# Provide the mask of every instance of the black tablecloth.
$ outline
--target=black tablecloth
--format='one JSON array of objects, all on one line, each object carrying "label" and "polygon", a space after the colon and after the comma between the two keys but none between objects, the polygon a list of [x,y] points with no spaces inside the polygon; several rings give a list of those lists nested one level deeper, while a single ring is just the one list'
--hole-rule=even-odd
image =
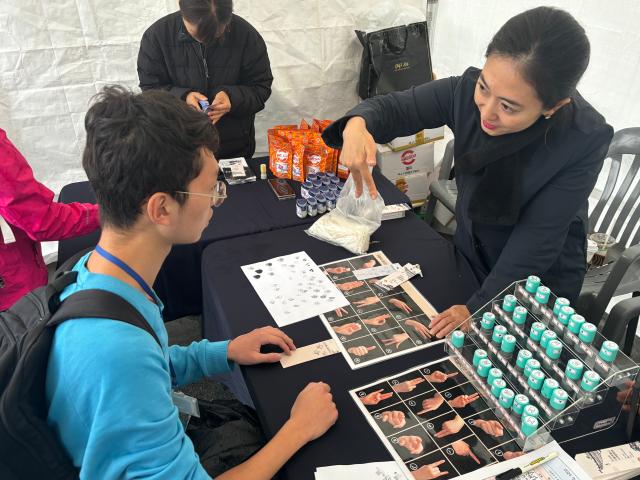
[{"label": "black tablecloth", "polygon": [[[437,346],[355,371],[351,370],[342,355],[335,355],[286,369],[277,364],[238,368],[226,380],[241,400],[246,401],[251,394],[266,434],[270,437],[282,426],[299,391],[310,381],[325,381],[331,386],[340,415],[339,421],[327,434],[304,448],[283,470],[283,478],[312,479],[316,466],[358,463],[391,459],[389,455],[348,395],[348,390],[415,365],[441,358],[445,352]],[[231,338],[260,326],[275,324],[241,269],[243,265],[298,251],[306,251],[316,263],[321,264],[353,256],[345,250],[306,236],[303,226],[217,242],[205,250],[202,261],[204,301],[203,318],[205,337],[214,340]],[[373,245],[371,251],[381,250],[393,261],[403,264],[409,262],[420,264],[425,278],[414,277],[413,283],[438,310],[464,302],[478,287],[465,261],[457,257],[452,246],[411,212],[406,218],[384,222],[372,239],[381,242]],[[302,346],[328,339],[330,335],[317,317],[283,328],[298,346]]]},{"label": "black tablecloth", "polygon": [[[203,249],[211,243],[220,240],[299,225],[308,225],[318,217],[301,219],[296,216],[294,200],[278,201],[266,181],[257,180],[251,183],[228,186],[228,197],[222,206],[214,210],[214,215],[210,224],[204,231],[199,242],[189,245],[178,245],[174,247],[165,262],[153,287],[165,305],[164,318],[169,320],[192,314],[200,313],[202,308],[201,259]],[[98,241],[99,231],[79,238],[61,241],[59,245],[58,265],[81,249],[94,246]],[[60,195],[60,201],[64,203],[79,202],[95,203],[95,197],[88,182],[78,182],[64,187]],[[376,169],[374,169],[374,180],[386,204],[408,203],[409,199]],[[267,157],[258,157],[249,162],[259,179],[259,164],[269,161]],[[298,182],[290,182],[299,196],[300,185]]]}]

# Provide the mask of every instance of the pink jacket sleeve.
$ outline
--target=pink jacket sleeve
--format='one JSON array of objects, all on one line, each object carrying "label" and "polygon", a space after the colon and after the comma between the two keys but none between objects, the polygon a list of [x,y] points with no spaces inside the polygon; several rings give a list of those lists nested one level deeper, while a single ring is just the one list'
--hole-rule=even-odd
[{"label": "pink jacket sleeve", "polygon": [[41,241],[60,240],[89,233],[99,228],[99,217],[97,205],[78,203],[64,204],[53,201],[54,196],[53,192],[40,183],[34,178],[32,170],[25,159],[16,148],[8,139],[5,132],[0,128],[0,215],[11,225],[23,231],[34,241]]}]

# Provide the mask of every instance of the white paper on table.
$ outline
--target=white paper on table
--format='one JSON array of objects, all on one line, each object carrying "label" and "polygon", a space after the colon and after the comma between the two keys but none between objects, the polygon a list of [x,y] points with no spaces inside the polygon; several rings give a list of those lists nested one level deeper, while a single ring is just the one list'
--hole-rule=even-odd
[{"label": "white paper on table", "polygon": [[283,368],[286,368],[313,360],[341,352],[334,339],[329,339],[327,340],[298,348],[289,355],[283,355],[280,361]]},{"label": "white paper on table", "polygon": [[626,444],[620,445],[613,447],[580,454],[576,455],[576,462],[593,478],[599,480],[633,478],[640,473],[640,442],[633,442]]},{"label": "white paper on table", "polygon": [[519,476],[517,480],[591,480],[591,478],[562,448],[556,441],[554,441],[538,449],[516,458],[499,463],[493,464],[461,476],[457,477],[457,480],[493,480],[495,476],[505,472],[513,468],[521,467],[538,458],[545,456],[554,451],[558,453],[557,457],[526,473]]},{"label": "white paper on table", "polygon": [[402,266],[398,263],[392,263],[394,264],[384,265],[370,268],[355,270],[354,269],[353,273],[357,280],[367,280],[380,277],[386,276],[398,270]]},{"label": "white paper on table", "polygon": [[349,305],[349,302],[342,293],[304,251],[240,267],[246,276],[278,326],[282,327]]},{"label": "white paper on table", "polygon": [[405,476],[400,471],[396,463],[391,460],[386,462],[377,462],[362,464],[329,466],[317,468],[315,474],[315,480],[352,480],[357,478],[371,480],[404,480]]}]

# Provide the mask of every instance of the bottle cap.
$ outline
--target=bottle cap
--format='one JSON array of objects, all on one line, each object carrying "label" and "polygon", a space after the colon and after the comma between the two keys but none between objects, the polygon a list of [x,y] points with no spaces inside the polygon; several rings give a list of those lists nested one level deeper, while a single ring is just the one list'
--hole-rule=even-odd
[{"label": "bottle cap", "polygon": [[476,349],[474,353],[473,359],[473,363],[472,361],[474,367],[477,367],[480,360],[483,359],[487,358],[488,355],[486,351],[482,349]]},{"label": "bottle cap", "polygon": [[565,371],[565,375],[570,379],[576,381],[580,379],[583,373],[584,366],[582,362],[576,359],[570,359],[567,364]]},{"label": "bottle cap", "polygon": [[537,289],[535,297],[536,301],[540,304],[545,304],[548,302],[550,294],[550,289],[547,287],[542,285],[537,288]]},{"label": "bottle cap", "polygon": [[540,390],[545,378],[545,373],[540,370],[533,370],[528,378],[528,386],[534,390]]},{"label": "bottle cap", "polygon": [[546,325],[540,322],[534,322],[531,327],[529,336],[531,340],[535,342],[539,342],[541,339],[542,335],[545,331],[546,329]]},{"label": "bottle cap", "polygon": [[529,404],[529,400],[527,396],[522,394],[517,394],[514,398],[512,409],[513,412],[518,415],[521,415],[523,411],[525,406]]},{"label": "bottle cap", "polygon": [[501,344],[501,351],[505,353],[512,353],[515,349],[516,343],[516,339],[513,335],[509,334],[508,334],[503,337]]},{"label": "bottle cap", "polygon": [[553,314],[557,316],[559,312],[561,307],[570,305],[570,303],[568,299],[563,297],[558,297],[555,302],[553,310]]},{"label": "bottle cap", "polygon": [[546,329],[543,333],[540,340],[540,346],[545,350],[548,345],[548,343],[552,340],[553,340],[557,339],[557,335],[556,332]]},{"label": "bottle cap", "polygon": [[524,349],[519,351],[516,362],[517,367],[521,368],[519,369],[524,369],[527,363],[531,358],[532,360],[532,353],[529,351]]},{"label": "bottle cap", "polygon": [[563,345],[559,340],[555,339],[548,342],[546,349],[546,353],[547,357],[553,360],[559,359],[562,353]]},{"label": "bottle cap", "polygon": [[463,331],[457,330],[456,330],[452,332],[451,338],[451,342],[455,348],[462,348],[464,344],[465,335]]},{"label": "bottle cap", "polygon": [[527,279],[525,287],[525,290],[530,293],[536,293],[537,290],[540,285],[541,281],[539,277],[534,275],[530,275]]},{"label": "bottle cap", "polygon": [[487,383],[490,387],[492,385],[494,380],[498,379],[503,377],[503,373],[500,369],[493,367],[495,368],[491,368],[488,374],[487,379]]},{"label": "bottle cap", "polygon": [[554,379],[550,378],[546,378],[544,381],[541,391],[543,397],[547,398],[545,399],[550,399],[555,389],[559,388],[559,383]]},{"label": "bottle cap", "polygon": [[585,371],[582,378],[581,387],[584,391],[591,392],[597,388],[600,383],[601,378],[600,378],[599,374],[591,370]]},{"label": "bottle cap", "polygon": [[558,388],[553,391],[550,402],[551,407],[555,410],[559,411],[564,409],[568,400],[568,395],[566,391],[560,388]]},{"label": "bottle cap", "polygon": [[585,318],[582,316],[578,314],[573,314],[569,320],[568,327],[569,330],[576,335],[579,334],[580,330],[582,326],[585,322]]},{"label": "bottle cap", "polygon": [[599,357],[608,363],[612,363],[616,358],[619,350],[619,346],[614,342],[606,340],[608,341],[604,341],[599,352]]},{"label": "bottle cap", "polygon": [[526,416],[522,422],[521,427],[521,432],[527,437],[531,436],[538,430],[539,422],[537,418],[530,416]]},{"label": "bottle cap", "polygon": [[514,310],[512,317],[513,322],[519,325],[522,325],[526,323],[527,313],[527,309],[522,306],[517,306]]},{"label": "bottle cap", "polygon": [[491,387],[491,392],[492,394],[495,398],[499,398],[501,393],[506,387],[506,383],[502,378],[498,378],[496,379],[495,379]]},{"label": "bottle cap", "polygon": [[527,379],[531,375],[533,371],[540,370],[541,366],[540,362],[533,358],[529,360],[528,360],[525,366],[523,374]]},{"label": "bottle cap", "polygon": [[492,367],[492,365],[491,361],[486,358],[480,360],[477,367],[477,372],[480,377],[485,378],[488,376],[489,371]]},{"label": "bottle cap", "polygon": [[564,325],[568,325],[569,321],[571,317],[575,312],[575,311],[572,307],[568,306],[562,306],[559,310],[559,311],[557,315],[558,321]]},{"label": "bottle cap", "polygon": [[513,390],[506,388],[500,392],[499,401],[500,404],[503,408],[508,409],[512,407],[515,395],[513,391]]},{"label": "bottle cap", "polygon": [[597,329],[595,325],[587,322],[582,325],[579,332],[579,339],[583,342],[588,344],[592,343],[595,338],[595,336]]},{"label": "bottle cap", "polygon": [[526,406],[523,408],[522,419],[523,422],[525,417],[530,417],[539,418],[539,409],[535,406],[530,404]]},{"label": "bottle cap", "polygon": [[493,330],[492,339],[492,341],[501,345],[502,339],[508,332],[508,331],[505,326],[500,325],[496,325]]},{"label": "bottle cap", "polygon": [[502,309],[507,312],[513,312],[515,308],[517,303],[517,298],[513,295],[509,294],[504,297],[503,302]]},{"label": "bottle cap", "polygon": [[487,330],[491,331],[494,327],[495,323],[495,315],[491,312],[485,312],[482,317],[481,322],[481,327],[483,330]]}]

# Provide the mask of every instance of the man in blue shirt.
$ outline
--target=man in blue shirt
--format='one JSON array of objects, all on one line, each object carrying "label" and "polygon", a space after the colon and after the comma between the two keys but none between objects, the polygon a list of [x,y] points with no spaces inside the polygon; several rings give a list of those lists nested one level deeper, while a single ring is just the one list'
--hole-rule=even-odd
[{"label": "man in blue shirt", "polygon": [[[95,319],[72,320],[61,325],[55,333],[46,376],[46,396],[49,408],[48,422],[56,431],[83,479],[124,478],[184,479],[209,478],[182,426],[171,397],[171,389],[209,375],[229,371],[235,363],[245,365],[279,361],[281,353],[260,354],[260,346],[273,343],[288,355],[295,347],[292,340],[278,329],[266,326],[225,342],[196,341],[187,347],[169,346],[162,316],[162,303],[150,287],[173,244],[196,242],[212,217],[212,207],[219,206],[226,196],[225,184],[217,182],[218,166],[213,154],[219,139],[208,118],[167,93],[155,90],[136,95],[117,87],[107,87],[86,115],[87,140],[82,162],[98,201],[103,229],[97,248],[77,263],[78,281],[63,292],[63,299],[79,290],[97,288],[117,293],[140,311],[154,330],[162,347],[144,330],[123,322]],[[307,385],[293,405],[290,418],[269,443],[243,463],[220,475],[219,479],[270,479],[297,450],[329,429],[338,417],[328,385],[320,382]]]}]

